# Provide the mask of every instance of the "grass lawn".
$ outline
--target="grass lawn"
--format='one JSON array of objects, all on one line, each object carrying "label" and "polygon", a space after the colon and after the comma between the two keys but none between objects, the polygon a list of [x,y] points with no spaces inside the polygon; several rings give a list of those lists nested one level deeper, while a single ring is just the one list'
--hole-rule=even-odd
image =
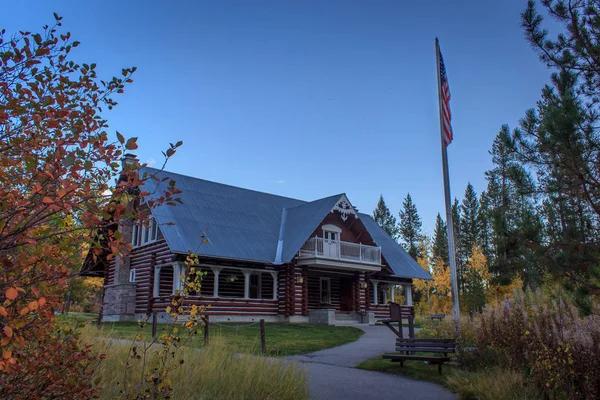
[{"label": "grass lawn", "polygon": [[[267,353],[273,356],[282,356],[306,353],[340,345],[357,340],[364,333],[360,329],[347,326],[339,327],[333,326],[306,324],[274,323],[265,323],[265,330]],[[209,337],[221,337],[233,351],[238,352],[254,353],[259,351],[259,323],[218,323],[209,325]],[[104,323],[98,328],[88,316],[79,314],[72,315],[67,316],[59,316],[60,320],[67,321],[71,320],[87,322],[91,330],[103,337],[126,338],[133,338],[140,334],[145,339],[151,339],[151,324],[146,324],[142,327],[137,323],[132,322],[110,323]],[[193,338],[192,345],[198,347],[203,346],[203,339],[202,330],[200,329],[197,336]],[[158,327],[159,333],[168,327],[161,323]]]},{"label": "grass lawn", "polygon": [[79,322],[95,321],[99,315],[96,313],[74,312],[69,312],[68,314],[58,314],[55,316],[59,319],[57,320],[66,321],[81,321]]},{"label": "grass lawn", "polygon": [[363,369],[401,375],[414,379],[428,381],[442,385],[447,387],[446,377],[457,369],[446,362],[442,368],[442,375],[439,374],[437,365],[430,365],[422,361],[408,360],[404,362],[404,367],[401,367],[399,362],[394,362],[383,359],[379,356],[365,361],[358,365],[358,368]]}]

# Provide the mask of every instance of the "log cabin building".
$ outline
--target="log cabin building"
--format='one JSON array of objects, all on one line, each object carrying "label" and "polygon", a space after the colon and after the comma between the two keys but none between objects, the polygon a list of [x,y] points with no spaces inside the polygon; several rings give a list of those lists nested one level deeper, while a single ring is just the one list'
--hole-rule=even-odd
[{"label": "log cabin building", "polygon": [[[81,275],[104,277],[102,316],[103,321],[139,320],[152,312],[159,312],[159,320],[166,320],[165,308],[169,303],[170,296],[181,289],[186,273],[184,260],[190,252],[199,255],[199,267],[206,272],[202,279],[201,290],[186,299],[187,303],[207,305],[211,321],[252,321],[256,320],[323,323],[332,324],[342,321],[372,323],[389,315],[388,302],[393,301],[412,306],[412,280],[431,278],[404,250],[399,244],[385,233],[369,215],[357,212],[344,193],[312,201],[304,201],[255,191],[144,167],[142,172],[174,180],[180,192],[181,205],[163,205],[151,209],[151,217],[145,225],[134,221],[121,221],[117,227],[125,237],[131,240],[133,249],[128,255],[115,257],[111,260],[86,258]],[[153,180],[148,180],[146,185],[161,185]],[[142,189],[151,193],[157,191],[154,187]]]}]

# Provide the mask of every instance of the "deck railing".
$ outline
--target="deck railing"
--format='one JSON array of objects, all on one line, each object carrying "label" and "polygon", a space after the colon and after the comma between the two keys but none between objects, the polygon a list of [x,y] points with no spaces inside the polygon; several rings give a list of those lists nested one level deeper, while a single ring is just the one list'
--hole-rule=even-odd
[{"label": "deck railing", "polygon": [[381,248],[379,247],[349,242],[326,239],[319,237],[312,237],[304,244],[299,253],[299,257],[303,258],[310,257],[325,258],[372,264],[381,264]]}]

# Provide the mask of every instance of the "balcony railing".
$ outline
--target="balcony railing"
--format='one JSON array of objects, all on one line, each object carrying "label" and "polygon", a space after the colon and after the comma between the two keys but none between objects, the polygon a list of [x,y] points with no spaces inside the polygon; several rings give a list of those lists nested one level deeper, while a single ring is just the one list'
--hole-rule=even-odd
[{"label": "balcony railing", "polygon": [[302,258],[316,257],[355,262],[381,265],[381,248],[379,247],[349,242],[326,239],[319,237],[312,237],[305,243],[299,252],[299,257]]}]

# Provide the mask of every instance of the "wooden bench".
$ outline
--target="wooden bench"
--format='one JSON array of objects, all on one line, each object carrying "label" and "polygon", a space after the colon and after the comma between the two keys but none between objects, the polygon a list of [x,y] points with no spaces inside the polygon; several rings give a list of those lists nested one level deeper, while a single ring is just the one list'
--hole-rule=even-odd
[{"label": "wooden bench", "polygon": [[[456,352],[456,343],[454,339],[419,339],[411,338],[407,339],[399,338],[396,341],[396,353],[387,353],[383,355],[383,359],[388,359],[394,362],[399,362],[402,367],[405,360],[412,360],[425,361],[431,364],[437,364],[440,375],[442,371],[442,365],[450,360],[449,354]],[[424,355],[415,353],[430,353]]]}]

